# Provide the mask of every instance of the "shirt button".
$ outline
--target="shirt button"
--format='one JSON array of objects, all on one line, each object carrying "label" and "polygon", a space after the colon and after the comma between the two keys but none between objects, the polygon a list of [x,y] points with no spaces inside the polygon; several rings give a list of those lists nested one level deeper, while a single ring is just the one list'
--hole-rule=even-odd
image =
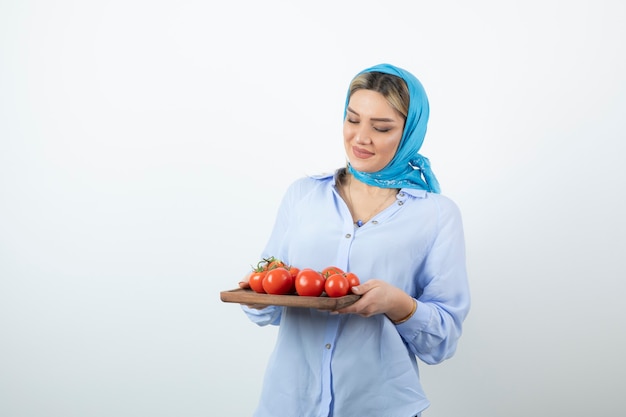
[{"label": "shirt button", "polygon": [[371,223],[374,224],[378,224],[378,221],[374,220],[372,220]]},{"label": "shirt button", "polygon": [[351,238],[351,234],[347,234],[346,233],[345,238]]},{"label": "shirt button", "polygon": [[330,349],[331,348],[331,344],[329,343],[328,342],[325,346],[326,349]]},{"label": "shirt button", "polygon": [[403,201],[398,201],[398,205],[403,205],[404,204]]},{"label": "shirt button", "polygon": [[405,193],[404,195],[404,192],[401,192],[397,195],[400,197],[404,197]]}]

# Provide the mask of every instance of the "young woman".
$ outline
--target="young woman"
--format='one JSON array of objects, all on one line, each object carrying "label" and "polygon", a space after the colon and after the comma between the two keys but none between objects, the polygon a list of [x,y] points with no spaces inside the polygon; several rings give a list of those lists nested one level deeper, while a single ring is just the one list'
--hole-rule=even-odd
[{"label": "young woman", "polygon": [[343,134],[348,165],[329,175],[301,178],[291,185],[284,196],[271,235],[261,256],[277,258],[291,265],[321,270],[330,265],[355,273],[362,282],[352,291],[362,296],[356,303],[337,311],[272,306],[261,308],[242,307],[251,320],[259,325],[280,325],[277,342],[268,364],[256,417],[365,417],[417,417],[429,404],[420,383],[417,359],[429,364],[438,363],[454,355],[470,303],[462,222],[459,210],[453,201],[439,194],[439,186],[427,159],[418,153],[425,136],[429,112],[428,100],[420,82],[409,72],[389,64],[381,64],[362,71],[351,82],[346,101]]}]

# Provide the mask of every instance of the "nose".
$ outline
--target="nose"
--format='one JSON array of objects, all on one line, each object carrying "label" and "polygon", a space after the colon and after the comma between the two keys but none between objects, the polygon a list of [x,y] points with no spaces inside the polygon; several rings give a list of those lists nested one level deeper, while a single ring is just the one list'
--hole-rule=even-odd
[{"label": "nose", "polygon": [[371,143],[371,139],[369,135],[369,131],[362,125],[361,124],[355,133],[355,140],[357,144],[363,145]]}]

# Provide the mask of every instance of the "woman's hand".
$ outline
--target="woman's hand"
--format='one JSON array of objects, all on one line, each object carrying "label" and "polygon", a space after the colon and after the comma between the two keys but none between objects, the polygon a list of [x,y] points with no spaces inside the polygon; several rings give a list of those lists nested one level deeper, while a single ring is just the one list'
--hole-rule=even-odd
[{"label": "woman's hand", "polygon": [[364,317],[368,317],[378,314],[385,314],[393,321],[401,320],[409,315],[413,309],[415,302],[413,298],[402,290],[382,280],[373,279],[352,288],[354,294],[361,295],[360,299],[352,305],[336,311],[338,313],[343,314],[347,313],[358,314]]},{"label": "woman's hand", "polygon": [[238,283],[240,288],[244,289],[249,288],[250,288],[249,281],[249,280],[252,273],[251,271],[250,273],[246,274],[240,282]]},{"label": "woman's hand", "polygon": [[[240,288],[245,289],[250,289],[249,280],[252,273],[252,271],[244,276],[242,280],[238,283]],[[247,307],[255,309],[261,310],[267,307],[267,305],[255,304],[245,304]]]}]

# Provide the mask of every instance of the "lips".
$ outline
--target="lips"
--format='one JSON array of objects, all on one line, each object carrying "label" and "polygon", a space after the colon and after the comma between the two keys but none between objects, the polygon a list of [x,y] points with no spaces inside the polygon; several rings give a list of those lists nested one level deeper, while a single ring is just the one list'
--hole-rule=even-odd
[{"label": "lips", "polygon": [[375,154],[362,148],[357,147],[353,145],[352,150],[353,154],[358,158],[362,159],[366,159],[371,157]]}]

